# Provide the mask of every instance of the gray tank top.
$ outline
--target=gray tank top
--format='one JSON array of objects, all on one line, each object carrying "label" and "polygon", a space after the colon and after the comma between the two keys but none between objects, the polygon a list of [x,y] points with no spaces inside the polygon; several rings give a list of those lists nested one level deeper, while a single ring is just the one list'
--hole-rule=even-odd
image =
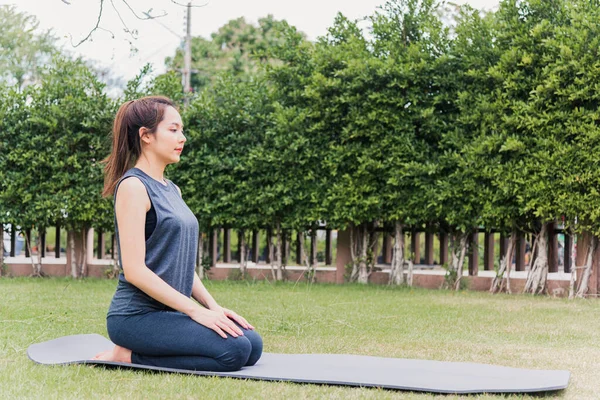
[{"label": "gray tank top", "polygon": [[[119,185],[124,180],[133,176],[139,178],[145,186],[151,202],[155,210],[157,219],[155,229],[145,243],[146,247],[145,265],[171,286],[190,298],[193,284],[199,231],[197,219],[180,196],[176,186],[166,178],[167,186],[151,177],[141,170],[135,167],[128,170],[118,182],[115,188],[115,200]],[[121,270],[116,291],[109,308],[108,315],[128,315],[170,309],[165,305],[155,300],[127,281]],[[122,267],[121,251],[119,240],[119,232],[115,213],[115,221],[116,241],[119,252],[119,262]]]}]

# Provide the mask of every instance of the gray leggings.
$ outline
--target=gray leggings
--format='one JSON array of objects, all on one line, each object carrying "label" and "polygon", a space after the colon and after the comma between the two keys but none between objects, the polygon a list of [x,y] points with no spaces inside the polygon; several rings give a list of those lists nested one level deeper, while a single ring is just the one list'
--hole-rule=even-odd
[{"label": "gray leggings", "polygon": [[109,336],[113,343],[126,348],[132,350],[132,363],[139,364],[179,369],[226,372],[239,370],[244,366],[250,366],[255,364],[261,356],[263,344],[260,335],[254,331],[239,327],[245,334],[236,338],[229,335],[224,339],[214,331],[196,322],[183,313],[175,311],[154,311],[148,313],[124,316],[112,315],[107,318],[107,327]]}]

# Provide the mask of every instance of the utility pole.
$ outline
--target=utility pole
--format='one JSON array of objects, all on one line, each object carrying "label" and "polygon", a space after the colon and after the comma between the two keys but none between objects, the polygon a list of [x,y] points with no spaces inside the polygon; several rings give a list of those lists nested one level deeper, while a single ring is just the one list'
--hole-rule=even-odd
[{"label": "utility pole", "polygon": [[191,2],[188,2],[187,9],[187,16],[185,44],[184,67],[184,105],[187,106],[189,105],[189,96],[191,89],[191,6]]}]

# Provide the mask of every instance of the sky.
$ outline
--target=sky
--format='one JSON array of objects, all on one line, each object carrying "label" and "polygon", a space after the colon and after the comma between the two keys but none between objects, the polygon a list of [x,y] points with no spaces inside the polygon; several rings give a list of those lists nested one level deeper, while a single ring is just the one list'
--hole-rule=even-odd
[{"label": "sky", "polygon": [[[38,19],[41,29],[51,29],[59,39],[59,43],[66,51],[93,61],[97,66],[110,69],[114,77],[119,77],[125,81],[134,77],[146,63],[152,63],[155,74],[164,72],[164,58],[174,54],[177,47],[181,45],[185,30],[185,8],[175,3],[187,3],[188,0],[105,0],[100,26],[102,30],[95,31],[89,40],[77,47],[72,46],[83,39],[95,25],[99,14],[100,0],[0,0],[0,4],[14,4],[18,11],[33,15]],[[339,12],[352,19],[371,15],[386,0],[307,0],[303,1],[265,0],[194,0],[192,11],[192,35],[210,38],[210,34],[229,21],[243,16],[249,22],[256,23],[259,18],[271,14],[277,19],[284,19],[301,31],[311,40],[324,35],[333,22],[335,15]],[[490,9],[496,8],[499,0],[454,0],[458,4],[470,4],[473,8]],[[141,17],[152,8],[151,15],[166,15],[150,20],[139,20],[127,6]],[[119,10],[120,17],[130,30],[137,30],[136,39],[124,31],[124,26],[112,4]]]}]

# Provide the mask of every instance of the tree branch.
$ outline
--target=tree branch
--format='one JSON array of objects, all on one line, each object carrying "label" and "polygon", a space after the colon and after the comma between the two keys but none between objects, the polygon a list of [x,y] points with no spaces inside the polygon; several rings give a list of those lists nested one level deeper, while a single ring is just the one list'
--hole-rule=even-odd
[{"label": "tree branch", "polygon": [[163,14],[161,15],[151,16],[150,14],[152,10],[152,8],[146,12],[142,13],[147,16],[144,18],[138,16],[134,9],[130,6],[127,0],[122,0],[124,4],[128,7],[132,14],[137,18],[141,20],[145,20],[163,17],[167,15],[167,14],[163,9]]},{"label": "tree branch", "polygon": [[[96,30],[103,30],[110,33],[114,40],[115,36],[114,33],[106,29],[100,28],[100,23],[103,13],[105,0],[100,0],[100,8],[95,26],[91,29],[85,37],[75,44],[74,44],[72,35],[69,35],[72,47],[77,47],[89,39]],[[147,11],[142,13],[145,16],[140,16],[131,6],[127,0],[121,0],[135,17],[140,20],[146,20],[155,19],[169,15],[163,10],[161,15],[151,15],[152,8]],[[136,30],[130,30],[122,17],[113,0],[110,0],[112,7],[116,13],[124,28],[124,31],[129,34],[132,38],[137,39]],[[61,0],[64,4],[71,5],[70,0]],[[201,5],[192,7],[202,7],[207,5],[208,3]],[[175,4],[182,5],[172,0]]]},{"label": "tree branch", "polygon": [[89,32],[87,36],[75,45],[73,43],[72,39],[72,35],[70,35],[71,43],[73,47],[77,47],[81,45],[82,43],[86,41],[91,37],[92,33],[98,29],[102,15],[104,2],[106,0],[100,0],[100,9],[95,27]]},{"label": "tree branch", "polygon": [[[137,38],[133,31],[132,31],[128,28],[126,24],[122,18],[120,13],[116,7],[114,3],[114,0],[110,0],[112,6],[122,24],[124,28],[124,31],[130,35],[135,39]],[[125,0],[123,0],[125,3],[126,4]]]}]

